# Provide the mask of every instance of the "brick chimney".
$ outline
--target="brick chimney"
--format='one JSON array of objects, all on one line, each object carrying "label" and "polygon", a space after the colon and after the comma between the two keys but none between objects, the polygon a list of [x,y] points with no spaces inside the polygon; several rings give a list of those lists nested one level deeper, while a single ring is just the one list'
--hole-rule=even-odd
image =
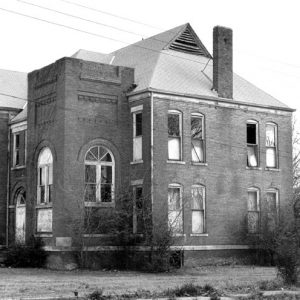
[{"label": "brick chimney", "polygon": [[233,82],[232,59],[232,30],[229,28],[219,26],[215,26],[213,30],[213,89],[217,91],[219,97],[233,99]]}]

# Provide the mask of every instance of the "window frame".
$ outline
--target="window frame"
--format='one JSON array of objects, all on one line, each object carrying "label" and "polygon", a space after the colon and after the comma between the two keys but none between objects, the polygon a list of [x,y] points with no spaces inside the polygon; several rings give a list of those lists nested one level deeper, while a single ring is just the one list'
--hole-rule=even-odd
[{"label": "window frame", "polygon": [[[109,207],[114,206],[115,202],[115,161],[113,153],[105,146],[96,144],[90,147],[89,148],[86,152],[84,158],[84,202],[86,207],[98,206]],[[101,169],[102,166],[109,166],[112,168],[111,197],[111,201],[107,202],[103,201],[101,201]],[[85,174],[87,165],[92,165],[96,166],[96,195],[95,201],[86,201],[85,197],[86,185],[87,184]],[[111,162],[101,161],[90,161],[86,159],[87,154],[88,154],[91,149],[96,148],[94,147],[103,148],[109,153],[112,161]],[[99,184],[100,188],[97,188]]]},{"label": "window frame", "polygon": [[[133,141],[133,146],[132,161],[135,162],[142,162],[143,160],[143,107],[137,107],[132,111],[132,115]],[[142,122],[141,126],[142,134],[137,136],[136,133],[136,118],[138,114],[141,114],[142,118]],[[135,152],[136,147],[134,146],[136,145],[138,140],[140,140],[140,153],[140,158],[138,157],[137,159],[136,155],[137,156]]]},{"label": "window frame", "polygon": [[[258,234],[260,233],[261,223],[261,206],[260,195],[260,191],[258,188],[254,187],[249,187],[247,190],[247,219],[248,223],[247,224],[247,228],[248,234]],[[256,232],[250,232],[249,227],[249,213],[251,212],[256,212],[258,215],[258,221],[257,227],[258,227]],[[252,193],[250,192],[255,192],[256,194],[256,198],[257,204],[256,202],[257,208],[257,210],[249,210],[249,193]]]},{"label": "window frame", "polygon": [[[182,199],[183,193],[183,186],[180,184],[176,183],[172,183],[168,185],[168,228],[171,229],[170,226],[170,221],[169,217],[170,217],[169,213],[172,212],[178,212],[178,210],[170,210],[169,203],[169,189],[179,189],[179,193],[180,207],[179,213],[181,220],[181,229],[180,227],[178,231],[177,230],[173,231],[173,229],[171,233],[173,236],[180,236],[184,235],[184,215]],[[179,223],[180,225],[180,222]]]},{"label": "window frame", "polygon": [[[48,147],[43,147],[40,151],[38,156],[37,171],[37,204],[40,205],[48,205],[52,204],[53,200],[53,195],[52,197],[53,191],[51,192],[51,185],[53,190],[53,155],[51,149]],[[51,154],[51,159],[52,161],[48,163],[40,163],[39,161],[42,154],[45,150],[49,150]],[[45,184],[41,186],[40,178],[41,180],[40,174],[41,171],[45,173],[44,175],[45,177]],[[43,186],[45,187],[44,196],[44,201],[41,201],[41,187]],[[52,175],[52,183],[49,183],[50,173],[51,171]]]},{"label": "window frame", "polygon": [[193,149],[193,145],[192,141],[195,140],[201,140],[199,139],[193,139],[192,136],[192,132],[191,135],[191,162],[195,164],[202,164],[206,163],[206,148],[205,131],[206,133],[205,126],[205,116],[201,113],[192,113],[191,116],[191,132],[192,130],[192,118],[196,118],[201,119],[202,127],[202,139],[201,139],[203,147],[202,152],[203,150],[203,161],[195,161],[194,162],[192,153]]},{"label": "window frame", "polygon": [[183,133],[183,127],[182,120],[183,120],[182,116],[182,112],[178,110],[168,110],[167,119],[167,129],[169,132],[169,126],[168,121],[169,115],[178,115],[179,117],[179,137],[175,137],[179,139],[179,159],[174,159],[169,157],[169,141],[171,137],[168,133],[168,161],[177,162],[183,161],[183,136],[182,131]]},{"label": "window frame", "polygon": [[[265,129],[265,134],[266,142],[265,140],[266,158],[266,168],[271,169],[278,169],[279,167],[278,150],[278,126],[276,123],[272,122],[266,122]],[[274,128],[274,142],[275,146],[273,147],[267,146],[267,132],[266,130],[267,126],[273,126]],[[273,166],[268,166],[267,163],[267,149],[269,149],[270,148],[275,149],[275,167]]]},{"label": "window frame", "polygon": [[193,188],[202,188],[204,197],[203,198],[203,209],[197,209],[193,208],[193,199],[191,196],[191,221],[192,223],[193,219],[192,215],[194,211],[203,211],[203,232],[193,232],[193,224],[191,224],[191,235],[194,236],[198,236],[205,235],[207,234],[206,217],[206,188],[204,185],[200,184],[193,184],[191,188],[191,193]]},{"label": "window frame", "polygon": [[[20,163],[20,154],[21,146],[20,148],[21,135],[21,131],[18,131],[13,133],[13,167],[18,167],[23,166]],[[17,136],[19,139],[19,144],[17,148],[17,145]],[[18,164],[17,161],[17,156],[18,158]]]},{"label": "window frame", "polygon": [[[267,194],[271,193],[275,194],[276,206],[276,221],[275,219],[276,225],[279,223],[280,204],[279,199],[279,190],[275,188],[270,188],[266,190],[266,197],[267,199]],[[268,210],[267,212],[269,212]]]},{"label": "window frame", "polygon": [[[259,122],[255,120],[247,120],[246,125],[246,136],[247,154],[247,168],[259,168],[260,166],[260,154],[259,147],[260,149],[259,136]],[[248,135],[247,128],[248,124],[254,124],[256,127],[256,143],[254,144],[248,143]],[[248,149],[249,147],[254,148],[254,153],[256,153],[256,156],[257,164],[256,166],[252,166],[249,164],[248,155]],[[255,151],[256,148],[256,152]]]}]

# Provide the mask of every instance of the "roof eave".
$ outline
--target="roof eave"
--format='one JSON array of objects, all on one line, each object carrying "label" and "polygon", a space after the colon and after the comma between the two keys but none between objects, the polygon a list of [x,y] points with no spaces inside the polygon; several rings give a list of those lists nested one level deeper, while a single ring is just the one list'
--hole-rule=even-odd
[{"label": "roof eave", "polygon": [[160,93],[166,95],[179,96],[189,98],[193,98],[206,100],[215,101],[226,103],[234,104],[238,105],[242,105],[267,109],[280,110],[290,112],[294,112],[297,110],[287,107],[282,107],[266,105],[260,105],[242,101],[237,101],[233,99],[230,99],[218,97],[203,95],[190,94],[182,93],[175,93],[163,90],[152,88],[151,87],[138,91],[133,91],[127,94],[128,97],[140,94],[147,92],[155,92]]}]

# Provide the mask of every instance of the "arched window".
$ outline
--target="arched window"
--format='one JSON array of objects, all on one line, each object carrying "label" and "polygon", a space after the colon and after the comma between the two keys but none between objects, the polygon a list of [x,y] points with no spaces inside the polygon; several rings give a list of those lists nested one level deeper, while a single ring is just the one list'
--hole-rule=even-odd
[{"label": "arched window", "polygon": [[37,194],[37,198],[38,204],[45,204],[53,202],[52,201],[53,187],[53,157],[51,151],[48,147],[44,147],[41,151],[38,158],[38,177]]},{"label": "arched window", "polygon": [[168,189],[168,221],[169,227],[174,235],[183,233],[183,222],[182,201],[182,186],[178,184],[172,183],[174,184],[169,184]]},{"label": "arched window", "polygon": [[246,130],[247,136],[247,166],[250,167],[258,167],[259,165],[259,143],[258,126],[258,122],[254,120],[248,120],[247,123],[247,132]]},{"label": "arched window", "polygon": [[19,188],[16,193],[15,196],[15,202],[16,206],[21,206],[26,204],[26,192],[24,188]]},{"label": "arched window", "polygon": [[278,226],[279,216],[279,192],[277,189],[271,188],[267,190],[266,195],[266,199],[267,225],[269,230],[271,231],[275,230],[276,226],[277,224]]},{"label": "arched window", "polygon": [[191,117],[191,151],[192,161],[201,163],[205,162],[205,144],[204,139],[205,135],[204,122],[204,116],[201,114],[197,113],[193,113]]},{"label": "arched window", "polygon": [[269,122],[267,123],[266,124],[266,167],[272,168],[276,168],[278,167],[277,150],[277,125],[274,123]]},{"label": "arched window", "polygon": [[251,233],[259,233],[260,227],[260,207],[259,190],[254,187],[250,187],[252,188],[248,188],[248,204],[247,202],[248,210],[248,232]]},{"label": "arched window", "polygon": [[168,113],[168,160],[175,160],[179,161],[182,160],[182,113],[178,111],[174,110],[169,110]]},{"label": "arched window", "polygon": [[205,187],[201,185],[193,185],[192,188],[192,200],[191,204],[192,214],[192,234],[201,234],[205,233],[206,228],[205,219]]},{"label": "arched window", "polygon": [[102,146],[94,146],[88,150],[85,156],[85,191],[84,196],[85,202],[89,202],[108,203],[113,202],[114,198],[115,165],[114,158],[112,154],[109,150]]}]

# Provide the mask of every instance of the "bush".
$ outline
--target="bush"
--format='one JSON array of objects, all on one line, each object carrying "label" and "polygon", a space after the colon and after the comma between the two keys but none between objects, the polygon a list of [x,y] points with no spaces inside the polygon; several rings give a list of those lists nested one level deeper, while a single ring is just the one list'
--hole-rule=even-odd
[{"label": "bush", "polygon": [[168,289],[167,291],[163,292],[163,294],[168,296],[169,297],[189,297],[204,296],[208,296],[212,298],[210,299],[218,299],[221,295],[218,291],[209,285],[207,283],[204,287],[197,285],[192,284],[194,283],[187,283],[180,287],[179,287],[172,289]]},{"label": "bush", "polygon": [[5,266],[17,268],[36,268],[43,267],[46,261],[47,255],[46,251],[43,249],[44,243],[40,238],[35,238],[33,237],[29,240],[28,245],[24,245],[17,243],[8,249],[6,256],[6,258],[4,262]]},{"label": "bush", "polygon": [[299,233],[294,219],[286,215],[285,218],[282,218],[282,222],[278,224],[276,228],[270,230],[267,226],[263,226],[261,234],[253,238],[252,242],[257,249],[258,259],[259,263],[265,263],[273,265],[277,268],[278,275],[283,279],[284,283],[288,285],[297,283],[299,272],[298,272],[300,252],[299,243]]}]

